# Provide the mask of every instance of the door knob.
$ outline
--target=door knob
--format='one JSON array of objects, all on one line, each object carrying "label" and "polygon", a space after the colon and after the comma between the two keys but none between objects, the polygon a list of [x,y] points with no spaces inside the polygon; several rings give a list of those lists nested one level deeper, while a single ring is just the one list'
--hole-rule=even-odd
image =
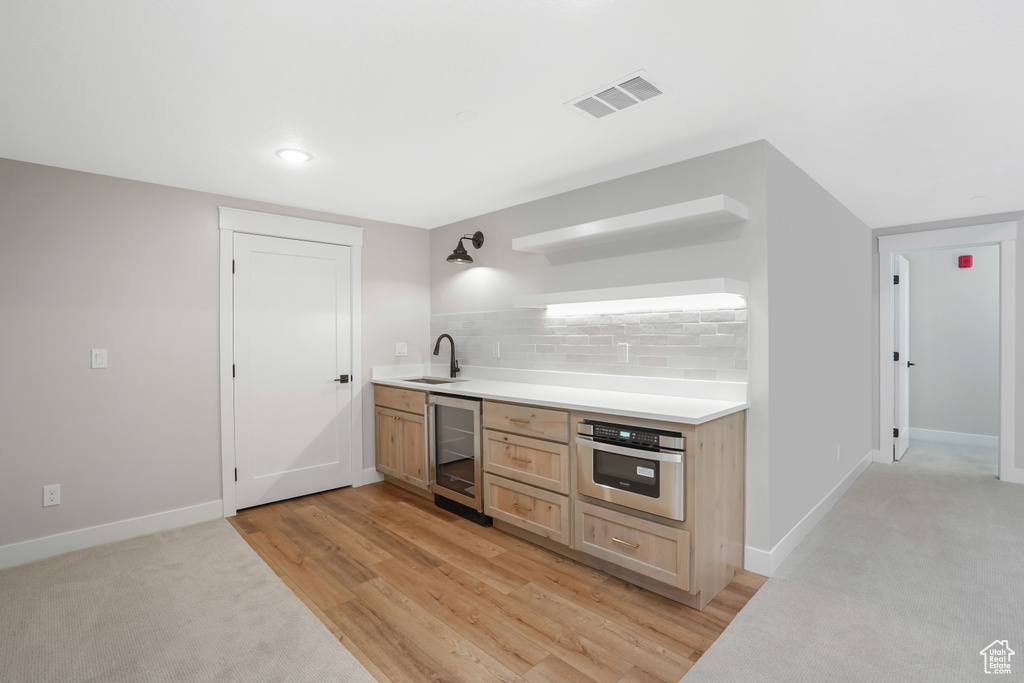
[{"label": "door knob", "polygon": [[907,368],[912,367],[916,365],[916,363],[910,362],[908,360],[907,366],[909,367]]},{"label": "door knob", "polygon": [[343,383],[348,383],[350,379],[348,374],[342,375],[338,378],[333,381]]}]

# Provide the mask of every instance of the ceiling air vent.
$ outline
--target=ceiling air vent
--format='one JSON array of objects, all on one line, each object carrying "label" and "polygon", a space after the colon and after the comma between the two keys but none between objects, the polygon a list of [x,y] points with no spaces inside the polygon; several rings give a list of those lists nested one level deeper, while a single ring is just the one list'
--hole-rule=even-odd
[{"label": "ceiling air vent", "polygon": [[664,92],[645,71],[639,71],[611,84],[565,103],[567,107],[576,111],[591,119],[596,119],[604,117],[655,97]]}]

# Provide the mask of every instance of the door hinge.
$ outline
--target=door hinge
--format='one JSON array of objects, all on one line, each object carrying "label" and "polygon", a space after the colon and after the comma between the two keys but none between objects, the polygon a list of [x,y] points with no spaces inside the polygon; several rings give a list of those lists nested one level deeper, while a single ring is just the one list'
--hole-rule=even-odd
[{"label": "door hinge", "polygon": [[895,438],[899,438],[899,429],[894,427],[893,430],[893,437]]},{"label": "door hinge", "polygon": [[237,474],[237,468],[235,468],[234,471],[234,479],[236,483],[238,479]]},{"label": "door hinge", "polygon": [[236,375],[236,367],[234,363],[232,366],[232,377],[234,378]]},{"label": "door hinge", "polygon": [[898,351],[897,351],[893,353],[893,360],[895,361],[899,361],[900,359],[900,355]]},{"label": "door hinge", "polygon": [[235,268],[235,261],[233,258],[232,263],[232,271],[233,275],[236,271]]},{"label": "door hinge", "polygon": [[894,275],[893,278],[893,283],[894,285],[898,285],[900,281],[899,275]]}]

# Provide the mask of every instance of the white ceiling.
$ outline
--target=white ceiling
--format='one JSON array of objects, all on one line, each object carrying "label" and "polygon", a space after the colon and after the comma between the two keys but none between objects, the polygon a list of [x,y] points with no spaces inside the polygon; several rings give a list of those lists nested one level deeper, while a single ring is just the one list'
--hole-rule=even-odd
[{"label": "white ceiling", "polygon": [[[264,0],[3,0],[0,17],[0,156],[20,160],[429,228],[760,138],[775,145],[872,227],[1024,209],[1024,2],[1017,0]],[[562,104],[643,68],[669,93],[596,122],[572,112]],[[307,148],[316,158],[303,166],[290,166],[273,155],[281,147]],[[464,110],[478,115],[468,124],[455,119]]]}]

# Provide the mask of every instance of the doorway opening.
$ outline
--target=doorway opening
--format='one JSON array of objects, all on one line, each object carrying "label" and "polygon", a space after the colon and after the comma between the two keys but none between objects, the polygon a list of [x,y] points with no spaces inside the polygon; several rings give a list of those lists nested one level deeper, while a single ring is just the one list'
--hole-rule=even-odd
[{"label": "doorway opening", "polygon": [[[952,449],[967,447],[996,450],[998,478],[1024,484],[1024,469],[1018,469],[1014,460],[1015,346],[1015,264],[1017,223],[1012,222],[883,236],[879,238],[879,450],[877,461],[891,463],[908,453],[932,452],[927,442],[952,441]],[[952,335],[971,336],[948,310],[938,317],[937,328],[913,341],[915,260],[927,279],[938,267],[949,266],[942,260],[956,256],[977,254],[993,261],[989,275],[998,281],[996,302],[988,301],[999,324],[996,339],[981,343],[985,358],[959,359],[957,368],[950,366],[949,354],[953,352]],[[965,411],[962,393],[973,390],[982,394],[993,388],[997,395],[986,413],[983,399]],[[989,375],[987,381],[967,382],[976,365]],[[918,373],[922,353],[932,366],[927,373]],[[917,394],[922,405],[914,412],[913,395]],[[914,392],[917,377],[926,382]],[[922,442],[922,449],[913,449],[912,441]],[[897,282],[911,286],[901,293]],[[981,451],[972,456],[983,458]]]},{"label": "doorway opening", "polygon": [[895,459],[900,460],[905,454],[912,461],[933,462],[946,466],[956,464],[997,477],[998,473],[999,373],[999,245],[986,245],[901,252],[895,256],[899,282],[895,285],[894,307]]},{"label": "doorway opening", "polygon": [[220,206],[220,352],[222,488],[224,517],[233,516],[238,509],[338,486],[362,484],[361,256],[362,228]]}]

